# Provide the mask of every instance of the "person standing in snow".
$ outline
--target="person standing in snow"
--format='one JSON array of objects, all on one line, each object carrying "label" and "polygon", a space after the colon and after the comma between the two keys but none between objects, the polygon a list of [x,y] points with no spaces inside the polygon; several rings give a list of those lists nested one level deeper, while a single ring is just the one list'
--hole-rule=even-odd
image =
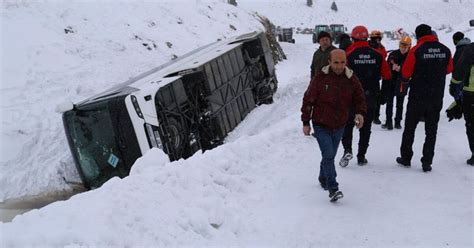
[{"label": "person standing in snow", "polygon": [[[359,129],[360,137],[357,158],[358,165],[366,165],[368,162],[365,156],[368,148],[371,132],[371,127],[377,103],[377,98],[380,93],[380,79],[388,80],[391,76],[390,69],[386,60],[380,52],[370,47],[368,43],[368,31],[366,27],[362,26],[356,26],[352,31],[351,35],[354,42],[347,50],[347,61],[348,67],[352,69],[359,79],[363,87],[367,104],[367,113],[363,127]],[[340,166],[344,167],[348,165],[349,161],[353,157],[352,152],[352,140],[354,123],[350,120],[345,127],[342,139],[342,143],[344,148],[344,154],[339,163]]]},{"label": "person standing in snow", "polygon": [[[381,31],[377,30],[373,30],[370,34],[369,46],[378,51],[382,54],[384,60],[387,56],[387,52],[385,48],[382,44],[381,41],[383,36]],[[381,101],[381,94],[378,94],[377,99],[374,117],[373,123],[379,125],[381,124],[380,118],[380,106],[382,102]]]},{"label": "person standing in snow", "polygon": [[340,35],[339,40],[340,38],[339,48],[344,50],[345,51],[346,51],[348,47],[352,44],[352,42],[349,35],[345,33],[344,33]]},{"label": "person standing in snow", "polygon": [[411,39],[408,35],[401,38],[398,49],[390,53],[387,60],[391,69],[392,76],[391,80],[384,80],[382,84],[382,89],[386,102],[386,122],[382,126],[383,129],[392,130],[393,128],[393,107],[394,99],[396,96],[396,107],[395,124],[395,128],[401,129],[401,124],[403,109],[404,100],[407,92],[408,84],[401,84],[401,69],[404,62],[407,56],[411,46]]},{"label": "person standing in snow", "polygon": [[381,42],[383,37],[382,32],[378,30],[373,30],[370,34],[369,46],[376,50],[380,52],[384,58],[385,59],[387,55],[387,52],[385,48]]},{"label": "person standing in snow", "polygon": [[[464,48],[470,44],[471,42],[469,38],[465,37],[463,33],[461,32],[456,32],[453,36],[453,42],[456,47],[456,50],[453,57],[453,65],[456,67],[458,61],[459,61],[460,57],[463,52]],[[457,80],[451,80],[451,82],[449,86],[449,91],[450,95],[454,97],[454,99],[461,104],[462,92],[464,85],[462,82],[457,82]]]},{"label": "person standing in snow", "polygon": [[332,50],[336,49],[337,48],[332,45],[331,35],[327,32],[323,31],[318,34],[318,39],[317,37],[318,42],[321,46],[314,52],[311,66],[311,79],[319,73],[320,73],[323,67],[328,65],[328,61],[329,55]]},{"label": "person standing in snow", "polygon": [[433,160],[439,119],[441,108],[442,110],[446,75],[452,72],[453,68],[453,62],[449,48],[439,42],[436,36],[432,34],[431,26],[425,24],[421,24],[416,27],[415,33],[417,40],[417,44],[409,52],[402,68],[402,82],[409,82],[410,89],[406,115],[405,124],[400,150],[401,156],[396,158],[396,161],[403,166],[410,167],[413,154],[412,146],[414,141],[415,131],[421,115],[425,120],[425,141],[423,147],[423,155],[421,159],[423,172],[428,172],[432,170],[431,164]]},{"label": "person standing in snow", "polygon": [[[345,51],[340,49],[335,49],[330,53],[328,66],[323,67],[321,73],[317,74],[311,81],[309,86],[304,95],[301,109],[304,135],[309,136],[311,131],[310,121],[312,121],[314,131],[313,135],[317,140],[321,151],[322,157],[318,179],[321,185],[325,190],[329,190],[329,196],[332,202],[344,196],[339,190],[336,178],[336,173],[334,161],[344,128],[347,121],[354,122],[358,129],[364,125],[364,116],[367,110],[363,90],[360,82],[351,69],[346,66],[347,61]],[[349,119],[349,112],[352,107],[355,111],[356,115],[353,119]]]},{"label": "person standing in snow", "polygon": [[457,61],[458,61],[460,56],[462,53],[463,49],[471,43],[471,41],[468,37],[464,37],[464,34],[461,32],[456,32],[453,36],[453,42],[456,47],[456,49],[453,58],[453,65],[456,65]]},{"label": "person standing in snow", "polygon": [[450,119],[457,118],[455,113],[452,113],[457,110],[459,118],[462,112],[466,123],[466,132],[471,153],[471,157],[465,162],[468,164],[474,166],[474,43],[471,43],[460,48],[459,45],[463,40],[470,40],[466,37],[465,37],[456,43],[456,48],[455,59],[452,59],[455,63],[454,69],[450,85],[450,94],[455,98],[455,108],[447,109],[448,116]]}]

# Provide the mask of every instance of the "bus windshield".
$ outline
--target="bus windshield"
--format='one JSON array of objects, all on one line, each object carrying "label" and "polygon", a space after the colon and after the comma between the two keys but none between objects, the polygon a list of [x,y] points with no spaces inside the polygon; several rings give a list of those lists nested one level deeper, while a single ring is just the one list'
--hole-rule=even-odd
[{"label": "bus windshield", "polygon": [[[126,176],[119,173],[122,166],[123,160],[121,153],[118,147],[118,137],[114,130],[116,130],[113,125],[112,115],[107,102],[101,102],[80,110],[66,112],[64,116],[65,125],[69,136],[71,149],[75,157],[82,175],[91,187],[98,187],[108,179],[113,176]],[[109,175],[105,179],[103,175]]]}]

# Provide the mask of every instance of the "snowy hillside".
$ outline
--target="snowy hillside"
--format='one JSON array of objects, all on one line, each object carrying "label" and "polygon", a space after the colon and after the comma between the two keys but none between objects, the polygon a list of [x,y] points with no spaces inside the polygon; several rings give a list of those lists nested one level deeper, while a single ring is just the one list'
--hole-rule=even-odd
[{"label": "snowy hillside", "polygon": [[423,23],[428,23],[436,30],[445,27],[444,31],[450,30],[448,27],[456,28],[454,26],[461,23],[466,27],[468,26],[467,20],[472,19],[472,14],[474,7],[474,1],[470,0],[423,0],[419,1],[403,0],[351,0],[335,1],[338,8],[337,12],[331,10],[332,0],[313,0],[313,7],[306,6],[306,0],[280,0],[276,1],[272,0],[238,0],[239,6],[250,11],[255,11],[268,17],[277,25],[284,27],[290,27],[311,28],[318,24],[343,24],[349,27],[349,31],[355,25],[363,24],[367,26],[369,30],[376,29],[391,31],[401,28],[411,33],[418,24]]},{"label": "snowy hillside", "polygon": [[242,10],[218,1],[198,1],[128,2],[117,3],[109,1],[76,2],[26,3],[7,2],[2,5],[2,57],[6,58],[2,64],[1,104],[2,118],[0,176],[0,200],[68,189],[62,177],[70,181],[78,181],[63,129],[61,115],[55,112],[56,105],[66,101],[78,102],[150,69],[169,61],[174,57],[219,39],[263,28],[255,17]]},{"label": "snowy hillside", "polygon": [[[311,43],[311,35],[295,35],[296,44],[281,44],[289,59],[277,65],[279,88],[273,104],[258,107],[229,135],[225,144],[204,154],[197,154],[189,159],[169,163],[161,150],[153,149],[136,162],[129,177],[122,179],[114,178],[99,188],[18,216],[10,223],[0,223],[0,244],[6,247],[59,246],[180,247],[229,246],[250,247],[474,247],[474,225],[473,198],[474,168],[465,164],[469,152],[463,121],[448,122],[442,112],[432,173],[423,173],[419,162],[424,137],[423,123],[418,126],[414,147],[415,155],[410,169],[399,167],[394,160],[398,155],[402,130],[388,132],[374,125],[368,155],[369,165],[358,167],[353,160],[347,168],[337,168],[338,180],[346,197],[336,204],[329,203],[327,193],[319,187],[316,176],[319,168],[320,152],[315,139],[302,136],[299,110],[303,93],[308,85],[311,56],[317,46]],[[263,9],[264,1],[238,0],[238,8],[216,1],[188,1],[130,2],[34,3],[8,1],[2,5],[2,59],[1,111],[1,123],[0,200],[22,196],[70,189],[61,178],[74,179],[76,175],[62,127],[61,116],[53,110],[57,104],[67,100],[79,101],[126,79],[216,39],[262,28],[257,19],[247,10],[261,10],[278,25],[293,25],[298,19],[305,23],[320,22],[301,9],[306,1],[281,0],[284,6],[272,4]],[[472,2],[463,0],[447,4],[442,1],[418,1],[402,7],[394,7],[395,0],[377,4],[367,1],[338,1],[339,13],[329,14],[330,18],[348,18],[341,22],[350,26],[365,22],[370,29],[375,28],[375,20],[384,29],[396,29],[400,23],[391,23],[402,15],[407,28],[414,27],[422,21],[434,25],[450,24],[454,30],[461,29],[473,40],[473,29],[467,27]],[[314,11],[324,13],[332,1],[315,1]],[[439,32],[440,40],[452,49],[451,33]],[[396,48],[396,41],[383,40],[388,50]],[[457,15],[449,16],[439,9],[457,9]],[[408,14],[423,9],[415,19]],[[370,11],[378,14],[371,17],[362,14]],[[445,107],[451,102],[450,96],[445,96]],[[318,3],[325,6],[323,11],[317,8]]]}]

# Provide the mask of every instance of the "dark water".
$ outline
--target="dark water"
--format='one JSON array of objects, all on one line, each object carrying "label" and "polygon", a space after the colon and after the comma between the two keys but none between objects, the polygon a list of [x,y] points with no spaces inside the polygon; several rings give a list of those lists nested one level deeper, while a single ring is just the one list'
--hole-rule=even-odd
[{"label": "dark water", "polygon": [[34,209],[39,209],[51,203],[62,200],[67,200],[72,196],[79,193],[86,191],[82,186],[77,186],[71,191],[63,192],[52,192],[44,195],[32,196],[28,196],[15,199],[9,199],[4,202],[0,202],[0,222],[11,222],[15,216],[20,215]]}]

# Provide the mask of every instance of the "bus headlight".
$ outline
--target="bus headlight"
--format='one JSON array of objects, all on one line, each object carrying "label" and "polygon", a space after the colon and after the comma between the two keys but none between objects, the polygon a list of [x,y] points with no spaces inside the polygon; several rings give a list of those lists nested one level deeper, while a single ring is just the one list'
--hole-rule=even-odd
[{"label": "bus headlight", "polygon": [[151,147],[155,147],[161,149],[163,149],[163,147],[159,134],[158,127],[145,123],[145,127],[149,143]]}]

